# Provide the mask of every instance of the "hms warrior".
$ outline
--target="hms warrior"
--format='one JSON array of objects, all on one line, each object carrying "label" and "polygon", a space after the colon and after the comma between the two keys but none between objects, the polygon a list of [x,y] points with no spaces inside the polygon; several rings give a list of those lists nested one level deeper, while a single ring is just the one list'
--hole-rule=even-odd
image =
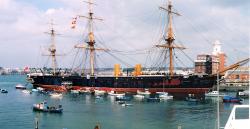
[{"label": "hms warrior", "polygon": [[[67,75],[60,74],[55,72],[55,66],[53,69],[54,73],[50,75],[46,74],[36,75],[31,74],[28,76],[32,83],[34,88],[39,87],[49,90],[67,89],[70,90],[102,90],[108,92],[112,91],[117,92],[132,92],[143,91],[147,90],[152,93],[159,92],[167,92],[175,97],[184,97],[190,94],[202,95],[206,92],[212,87],[216,84],[216,75],[206,75],[200,76],[193,74],[186,76],[179,74],[175,74],[174,68],[173,53],[174,49],[183,49],[185,48],[174,43],[175,40],[172,23],[172,19],[173,15],[181,15],[178,13],[173,11],[171,1],[170,1],[166,7],[160,7],[160,9],[167,12],[168,17],[168,21],[166,29],[166,33],[167,34],[163,35],[164,39],[164,43],[155,46],[162,49],[168,52],[169,66],[168,73],[151,75],[147,75],[142,73],[140,65],[137,65],[133,74],[134,75],[120,75],[120,66],[115,64],[114,74],[109,76],[99,75],[95,73],[95,52],[100,50],[107,51],[107,49],[97,48],[95,44],[95,37],[93,29],[93,20],[103,20],[95,17],[91,6],[93,5],[92,0],[85,3],[89,3],[89,9],[88,16],[78,16],[88,19],[88,36],[87,41],[85,45],[77,45],[74,47],[84,49],[89,52],[90,71],[88,74],[74,75],[73,74]],[[54,62],[55,60],[55,48],[50,51]],[[52,32],[52,38],[54,35],[52,30]]]}]

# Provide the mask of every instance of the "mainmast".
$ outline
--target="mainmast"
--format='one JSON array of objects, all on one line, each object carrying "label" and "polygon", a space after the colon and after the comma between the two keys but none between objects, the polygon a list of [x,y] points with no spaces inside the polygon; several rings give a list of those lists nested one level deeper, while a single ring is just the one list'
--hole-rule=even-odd
[{"label": "mainmast", "polygon": [[93,9],[92,5],[94,5],[94,2],[93,4],[92,0],[87,1],[89,2],[83,1],[89,5],[88,16],[79,16],[80,18],[84,18],[88,19],[88,37],[87,46],[81,45],[74,46],[77,48],[83,48],[90,51],[90,70],[91,70],[90,72],[91,76],[94,76],[95,71],[94,66],[95,54],[95,50],[106,50],[101,48],[96,48],[95,45],[95,38],[93,30],[93,21],[96,20],[104,20],[99,18],[93,17],[94,13],[93,14]]},{"label": "mainmast", "polygon": [[175,37],[174,39],[174,34],[172,24],[172,18],[173,18],[172,14],[174,14],[178,16],[180,16],[180,14],[176,12],[173,12],[172,10],[172,6],[173,8],[171,0],[169,0],[168,3],[167,7],[161,7],[159,8],[165,11],[167,11],[168,15],[168,24],[166,30],[166,36],[164,36],[165,43],[161,45],[156,45],[156,47],[159,47],[164,48],[169,50],[169,72],[170,76],[173,76],[174,72],[174,68],[173,55],[173,51],[175,48],[180,49],[184,49],[184,47],[183,46],[179,46],[175,44],[174,43]]},{"label": "mainmast", "polygon": [[50,24],[51,26],[50,32],[46,32],[44,33],[50,34],[51,38],[51,44],[49,48],[48,47],[48,51],[51,53],[48,55],[44,55],[47,56],[51,56],[52,60],[53,75],[57,74],[56,73],[57,62],[56,61],[56,53],[55,38],[55,34],[56,36],[55,31],[53,26],[54,24],[52,19]]},{"label": "mainmast", "polygon": [[94,53],[95,55],[94,51],[95,39],[93,31],[93,17],[92,0],[89,0],[88,5],[89,3],[89,18],[88,16],[89,21],[87,22],[89,22],[89,26],[88,30],[89,30],[88,38],[88,42],[87,42],[89,46],[90,52],[90,60],[91,76],[95,75],[94,74]]}]

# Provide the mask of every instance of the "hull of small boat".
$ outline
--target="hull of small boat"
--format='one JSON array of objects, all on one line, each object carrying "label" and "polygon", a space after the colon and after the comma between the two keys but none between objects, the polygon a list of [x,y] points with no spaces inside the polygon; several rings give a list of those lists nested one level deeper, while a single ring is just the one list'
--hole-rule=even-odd
[{"label": "hull of small boat", "polygon": [[45,112],[54,113],[62,113],[63,111],[63,109],[62,108],[50,107],[46,107],[46,108],[42,106],[37,106],[37,104],[34,104],[33,107],[33,111]]},{"label": "hull of small boat", "polygon": [[62,113],[63,111],[63,109],[40,109],[36,107],[33,107],[33,111],[45,112],[54,113]]}]

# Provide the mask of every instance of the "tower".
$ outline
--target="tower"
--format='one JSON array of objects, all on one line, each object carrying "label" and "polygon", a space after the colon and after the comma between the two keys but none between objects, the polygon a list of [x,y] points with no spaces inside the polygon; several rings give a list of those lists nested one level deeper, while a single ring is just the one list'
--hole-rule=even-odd
[{"label": "tower", "polygon": [[219,71],[223,70],[225,67],[226,60],[226,56],[224,52],[223,54],[221,47],[221,44],[219,40],[216,40],[213,44],[213,48],[212,55],[216,57],[219,63],[220,64],[216,64],[219,65],[218,68]]}]

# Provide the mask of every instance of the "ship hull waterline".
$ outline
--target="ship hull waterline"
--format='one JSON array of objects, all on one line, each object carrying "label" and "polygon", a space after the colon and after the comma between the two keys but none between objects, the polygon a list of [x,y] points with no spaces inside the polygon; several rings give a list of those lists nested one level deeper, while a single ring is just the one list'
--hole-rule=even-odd
[{"label": "ship hull waterline", "polygon": [[[143,91],[147,90],[152,93],[159,92],[168,92],[176,98],[179,97],[185,97],[189,94],[193,94],[201,96],[204,96],[206,92],[216,84],[216,77],[212,76],[191,76],[187,77],[181,76],[172,76],[172,77],[161,75],[163,76],[140,76],[136,77],[132,76],[122,77],[101,77],[67,76],[68,77],[60,76],[30,76],[34,88],[41,87],[47,90],[69,90],[73,89],[75,90],[79,89],[86,90],[84,89],[93,90],[97,89],[102,90],[107,92],[111,91],[122,92],[127,92],[136,93],[139,89],[139,91]],[[71,84],[65,86],[64,83]],[[67,88],[62,88],[63,85]]]},{"label": "ship hull waterline", "polygon": [[[197,97],[204,97],[204,94],[208,92],[210,88],[168,88],[163,90],[163,88],[147,88],[148,91],[152,93],[160,92],[165,91],[163,92],[167,92],[172,95],[173,95],[175,99],[181,99],[186,97],[190,94],[194,94]],[[107,93],[111,91],[118,92],[129,93],[136,94],[138,90],[139,91],[145,91],[145,89],[143,88],[119,88],[101,87],[89,87],[77,86],[73,86],[69,89],[76,90],[88,90],[92,91],[97,90],[101,90],[107,92]],[[46,85],[38,84],[33,86],[35,87],[33,88],[40,87],[46,89],[44,90],[53,91],[60,91],[64,92],[61,87],[63,86],[53,85]]]}]

